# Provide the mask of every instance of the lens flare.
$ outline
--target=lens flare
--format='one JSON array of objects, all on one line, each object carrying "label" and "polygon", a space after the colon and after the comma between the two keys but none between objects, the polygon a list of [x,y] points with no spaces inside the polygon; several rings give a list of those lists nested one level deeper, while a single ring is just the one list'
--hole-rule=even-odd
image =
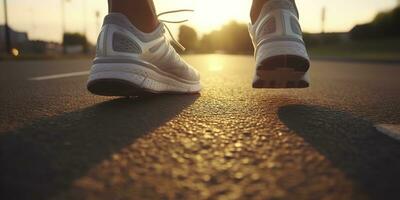
[{"label": "lens flare", "polygon": [[16,57],[19,56],[19,50],[15,48],[14,47],[11,51],[12,55]]}]

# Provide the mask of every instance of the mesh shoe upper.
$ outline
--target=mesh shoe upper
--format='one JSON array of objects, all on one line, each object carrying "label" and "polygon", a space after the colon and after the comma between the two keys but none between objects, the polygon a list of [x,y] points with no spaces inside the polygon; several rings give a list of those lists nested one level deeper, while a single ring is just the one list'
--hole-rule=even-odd
[{"label": "mesh shoe upper", "polygon": [[264,4],[259,17],[255,23],[249,25],[249,31],[257,54],[257,49],[262,45],[266,43],[274,42],[279,41],[291,41],[298,42],[304,44],[302,37],[302,32],[298,20],[298,16],[299,16],[297,8],[293,0],[271,0]]},{"label": "mesh shoe upper", "polygon": [[145,33],[139,30],[133,25],[130,22],[125,15],[118,13],[110,13],[105,17],[103,26],[97,44],[97,53],[96,58],[111,58],[116,61],[120,60],[124,62],[130,59],[137,61],[146,62],[156,66],[158,68],[164,72],[172,75],[181,79],[192,81],[199,81],[200,77],[198,72],[181,58],[172,46],[169,41],[165,36],[165,31],[162,22],[152,33]]}]

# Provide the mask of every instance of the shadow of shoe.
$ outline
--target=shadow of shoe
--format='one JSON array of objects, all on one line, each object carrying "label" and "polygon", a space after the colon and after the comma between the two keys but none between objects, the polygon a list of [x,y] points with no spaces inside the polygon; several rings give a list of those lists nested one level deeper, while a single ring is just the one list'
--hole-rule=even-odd
[{"label": "shadow of shoe", "polygon": [[310,144],[328,159],[358,185],[373,199],[399,199],[400,195],[400,143],[376,131],[370,122],[354,116],[349,113],[322,107],[309,105],[290,105],[279,108],[279,119],[289,128],[305,139]]},{"label": "shadow of shoe", "polygon": [[61,192],[68,189],[72,182],[83,175],[92,167],[133,142],[137,138],[151,132],[176,116],[184,109],[195,102],[199,95],[157,95],[133,99],[120,98],[101,103],[78,111],[40,120],[17,130],[0,133],[0,167],[2,199],[48,199]]}]

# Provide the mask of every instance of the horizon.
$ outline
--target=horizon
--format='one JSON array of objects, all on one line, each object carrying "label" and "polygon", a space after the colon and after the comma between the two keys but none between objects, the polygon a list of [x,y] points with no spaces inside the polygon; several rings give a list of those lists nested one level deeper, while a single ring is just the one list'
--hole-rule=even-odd
[{"label": "horizon", "polygon": [[[297,2],[300,13],[300,22],[303,27],[303,31],[309,33],[318,33],[322,31],[321,20],[321,9],[326,6],[327,13],[326,14],[327,18],[325,28],[325,32],[347,32],[352,29],[355,25],[369,22],[380,12],[389,10],[395,7],[399,1],[395,0],[355,0],[351,2],[340,0],[333,2],[326,0],[305,0]],[[233,21],[240,23],[248,23],[249,19],[249,9],[252,1],[232,0],[221,0],[217,2],[210,0],[194,1],[170,0],[176,3],[158,0],[155,0],[156,8],[158,13],[170,10],[185,8],[193,9],[196,11],[192,14],[183,14],[169,16],[166,18],[188,18],[190,21],[186,23],[176,25],[168,24],[172,31],[177,36],[179,25],[187,25],[195,29],[200,36],[218,29],[223,25]],[[9,26],[16,31],[27,32],[30,40],[40,40],[56,42],[60,42],[62,29],[61,22],[61,16],[59,8],[61,1],[55,1],[45,0],[38,2],[31,0],[15,0],[13,1],[8,1],[8,6]],[[96,41],[99,27],[103,18],[107,12],[107,5],[106,1],[100,3],[93,0],[79,1],[73,0],[65,4],[66,20],[66,32],[74,32],[83,33],[85,29],[88,40],[92,43]],[[220,7],[226,4],[229,1],[231,7],[223,12],[219,12]],[[2,6],[1,8],[2,16],[0,16],[0,24],[4,24],[4,11]],[[95,15],[96,10],[100,12],[100,17],[97,22]],[[356,8],[358,12],[350,12]],[[340,9],[340,13],[332,12]]]}]

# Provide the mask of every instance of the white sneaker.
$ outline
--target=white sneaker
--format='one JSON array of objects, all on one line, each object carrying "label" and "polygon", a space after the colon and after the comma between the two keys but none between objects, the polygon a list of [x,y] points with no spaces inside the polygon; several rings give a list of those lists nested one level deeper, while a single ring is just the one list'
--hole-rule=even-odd
[{"label": "white sneaker", "polygon": [[249,31],[255,48],[256,70],[253,82],[253,88],[305,88],[309,86],[308,70],[310,65],[310,61],[302,37],[302,32],[298,20],[298,12],[295,4],[293,0],[269,0],[263,7],[260,15],[254,25],[249,24]]},{"label": "white sneaker", "polygon": [[105,17],[103,26],[97,42],[97,50],[87,85],[88,90],[94,94],[108,96],[134,96],[142,94],[143,92],[158,93],[197,93],[201,90],[199,73],[191,66],[181,59],[168,40],[165,36],[164,26],[161,22],[157,29],[151,33],[143,33],[130,23],[130,22],[123,14],[115,13],[111,13]]}]

